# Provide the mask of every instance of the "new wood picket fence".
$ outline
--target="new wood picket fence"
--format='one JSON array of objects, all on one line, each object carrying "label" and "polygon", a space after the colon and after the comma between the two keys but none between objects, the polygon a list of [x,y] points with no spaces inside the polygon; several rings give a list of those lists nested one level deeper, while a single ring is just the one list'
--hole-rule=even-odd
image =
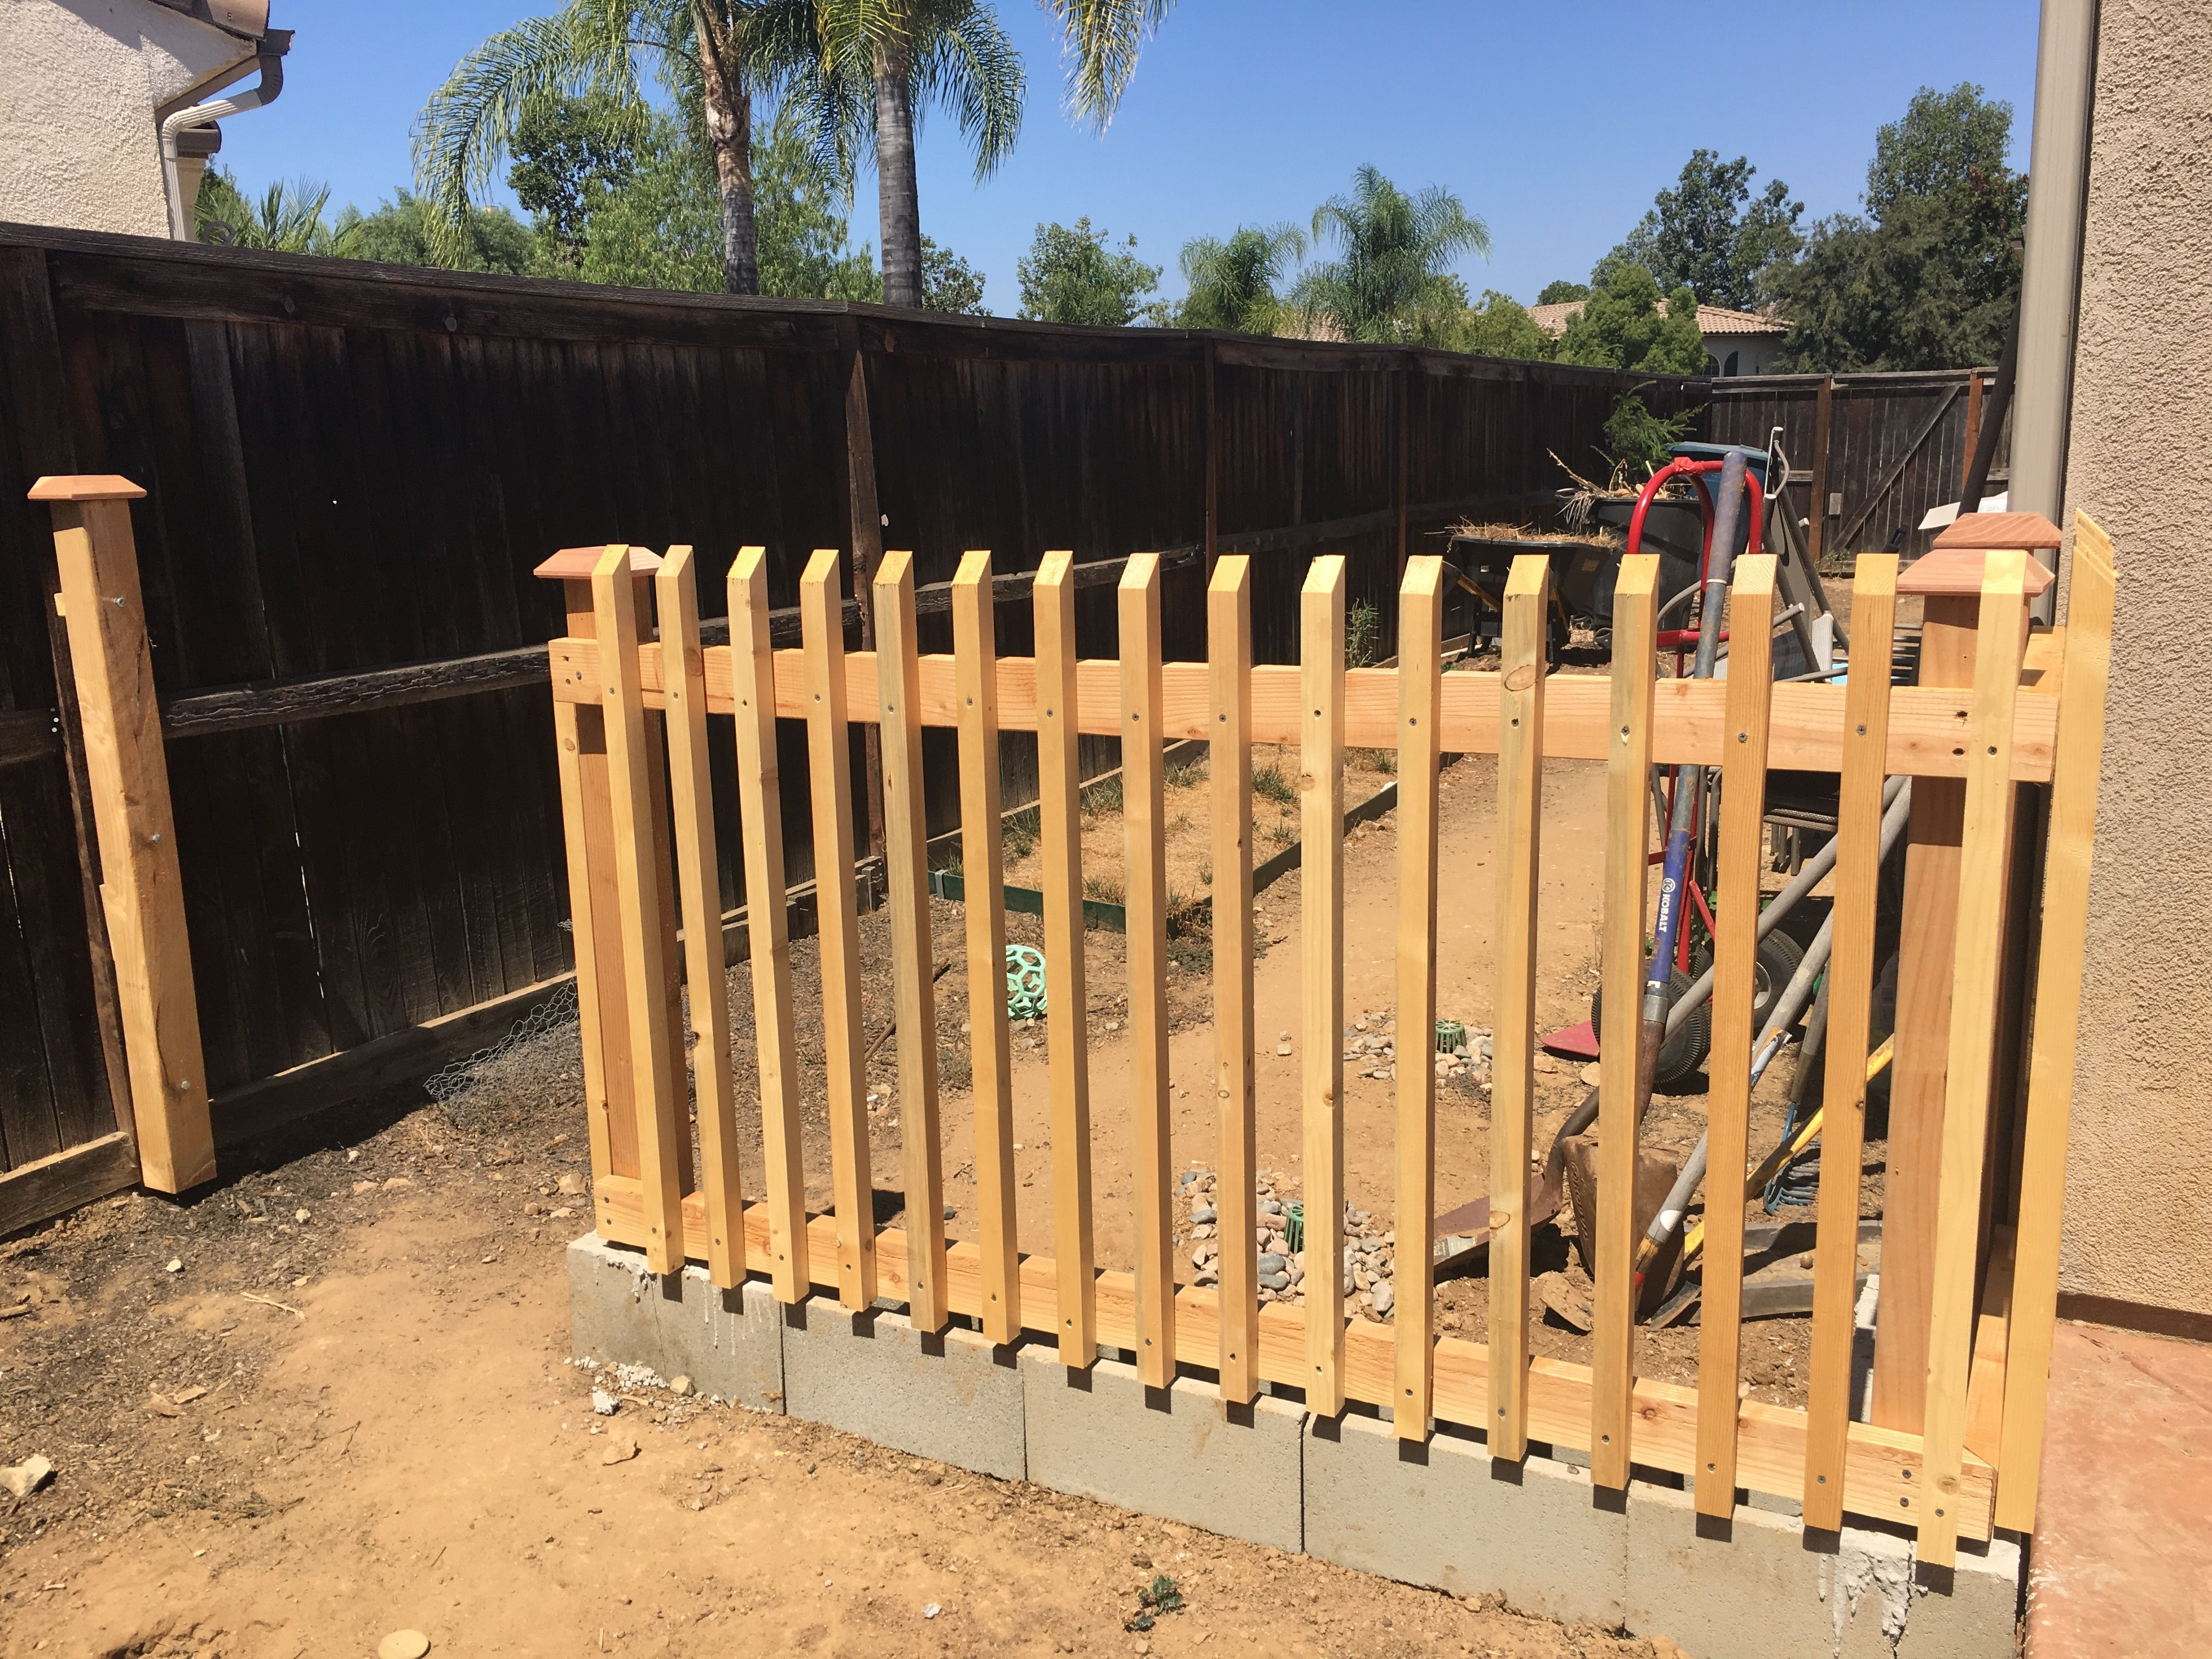
[{"label": "new wood picket fence", "polygon": [[[953,583],[955,652],[918,653],[912,561],[885,555],[873,592],[878,649],[848,652],[843,638],[837,554],[817,552],[802,580],[803,648],[771,649],[765,564],[758,548],[738,554],[729,576],[729,646],[700,645],[697,561],[690,547],[572,549],[540,568],[568,592],[568,634],[550,647],[594,1172],[595,1223],[603,1237],[642,1248],[648,1267],[678,1271],[688,1257],[732,1287],[750,1273],[787,1304],[822,1291],[860,1309],[902,1303],[923,1332],[972,1318],[991,1340],[1055,1343],[1059,1358],[1082,1368],[1104,1344],[1162,1387],[1194,1367],[1246,1403],[1265,1383],[1302,1389],[1316,1414],[1388,1407],[1401,1439],[1421,1440],[1431,1420],[1481,1431],[1494,1458],[1519,1459],[1534,1440],[1588,1456],[1600,1487],[1624,1487],[1633,1464],[1692,1477],[1704,1514],[1726,1516],[1739,1487],[1802,1499],[1807,1525],[1834,1528],[1847,1512],[1918,1528],[1921,1559],[1952,1560],[1958,1538],[2030,1524],[2055,1301],[2061,1195],[2113,587],[2109,543],[2081,521],[2069,628],[2027,634],[2026,599],[2040,567],[2017,550],[1932,556],[1902,585],[1893,556],[1859,559],[1847,684],[1771,683],[1766,629],[1736,627],[1724,681],[1659,678],[1655,661],[1656,559],[1624,563],[1609,678],[1546,676],[1544,559],[1517,561],[1498,672],[1440,672],[1443,568],[1434,556],[1407,565],[1399,617],[1400,666],[1345,667],[1341,560],[1314,561],[1301,599],[1302,662],[1255,665],[1249,569],[1240,556],[1221,558],[1208,583],[1206,662],[1163,662],[1157,561],[1139,555],[1118,588],[1119,661],[1077,660],[1071,556],[1048,554],[1035,580],[1036,657],[994,659],[991,563],[970,552]],[[1438,1336],[1425,1249],[1398,1250],[1395,1325],[1348,1319],[1333,1271],[1308,1273],[1304,1308],[1257,1302],[1250,745],[1296,744],[1302,757],[1302,1160],[1310,1260],[1341,1255],[1344,1179],[1340,781],[1346,745],[1395,750],[1399,769],[1397,1019],[1408,1034],[1436,1018],[1438,757],[1494,752],[1498,769],[1489,1341]],[[1850,1405],[1862,1139],[1885,779],[1946,780],[1961,791],[1923,1407],[1918,1430],[1853,1421]],[[1746,1167],[1761,803],[1769,770],[1840,777],[1832,957],[1809,1401],[1806,1410],[1742,1398],[1739,1385],[1743,1208],[1726,1194]],[[809,1215],[805,1199],[790,957],[780,908],[764,905],[749,934],[763,1145],[739,1146],[721,941],[708,721],[734,717],[747,890],[784,887],[774,721],[806,722],[817,868],[854,865],[849,728],[878,726],[888,856],[906,1229],[875,1226],[861,1028],[856,898],[848,883],[823,882],[820,961],[831,1145],[830,1210]],[[1632,1188],[1638,1019],[1644,969],[1652,767],[1699,763],[1723,777],[1711,1098],[1712,1189],[1694,1387],[1633,1373]],[[1540,775],[1546,760],[1604,761],[1607,769],[1602,1048],[1594,1362],[1587,1366],[1532,1355],[1528,1276]],[[1219,1289],[1176,1285],[1173,1256],[1161,749],[1182,739],[1212,744],[1213,997],[1219,1098]],[[1127,868],[1134,1271],[1100,1270],[1095,1261],[1075,744],[1079,732],[1121,738]],[[997,734],[1036,732],[1047,954],[1054,1254],[1018,1249]],[[957,731],[969,975],[977,1214],[973,1236],[948,1240],[943,1209],[933,953],[925,864],[921,732]],[[2017,1134],[1991,1133],[2008,1030],[2002,970],[2020,786],[2049,787],[2032,1038]],[[1433,1212],[1435,1079],[1425,1063],[1397,1077],[1395,1220],[1400,1241],[1426,1241]],[[1931,634],[1943,606],[1972,651],[1971,684],[1893,686],[1890,647],[1899,587],[1927,593]],[[1772,613],[1773,559],[1739,561],[1734,615]],[[1984,1168],[2009,1163],[2003,1214],[1984,1215]]]}]

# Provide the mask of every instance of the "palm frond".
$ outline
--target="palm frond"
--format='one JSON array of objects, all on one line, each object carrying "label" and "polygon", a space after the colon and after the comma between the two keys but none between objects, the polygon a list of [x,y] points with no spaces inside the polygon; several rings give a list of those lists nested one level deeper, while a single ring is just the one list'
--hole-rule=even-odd
[{"label": "palm frond", "polygon": [[926,0],[919,11],[916,47],[910,72],[917,108],[933,102],[949,109],[975,153],[975,176],[981,182],[1012,154],[1020,128],[1026,88],[1025,72],[1019,52],[1004,32],[993,9],[969,0]]},{"label": "palm frond", "polygon": [[1174,0],[1042,0],[1060,28],[1067,72],[1066,106],[1072,118],[1102,132],[1108,127],[1133,77],[1142,46],[1156,33],[1173,6]]}]

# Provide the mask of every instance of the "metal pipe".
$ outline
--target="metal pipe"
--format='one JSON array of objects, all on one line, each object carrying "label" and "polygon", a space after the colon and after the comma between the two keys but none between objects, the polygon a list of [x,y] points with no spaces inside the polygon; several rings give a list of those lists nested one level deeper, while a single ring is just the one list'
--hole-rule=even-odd
[{"label": "metal pipe", "polygon": [[[179,167],[179,136],[185,130],[210,124],[233,114],[265,106],[276,100],[283,87],[283,50],[264,50],[255,60],[262,78],[255,88],[180,110],[162,119],[160,130],[161,161],[173,240],[194,241],[194,228],[184,201]],[[289,46],[289,33],[281,45]]]},{"label": "metal pipe", "polygon": [[[2014,393],[2008,507],[2058,520],[2063,510],[2068,432],[2077,323],[2098,32],[2098,0],[2042,0],[2021,305],[2017,386]],[[2055,588],[2038,601],[2038,614],[2048,619]],[[2056,551],[2038,554],[2056,568]]]}]

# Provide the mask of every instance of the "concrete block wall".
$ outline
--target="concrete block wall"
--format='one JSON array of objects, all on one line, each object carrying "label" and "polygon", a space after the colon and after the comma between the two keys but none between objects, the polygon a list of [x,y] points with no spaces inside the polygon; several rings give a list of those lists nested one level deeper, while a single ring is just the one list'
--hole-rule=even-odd
[{"label": "concrete block wall", "polygon": [[1496,1594],[1522,1612],[1668,1636],[1699,1659],[2011,1659],[2023,1563],[2018,1545],[2003,1537],[1980,1553],[1966,1542],[1948,1587],[1916,1583],[1909,1538],[1874,1528],[1808,1534],[1794,1516],[1741,1504],[1726,1524],[1697,1517],[1691,1492],[1638,1480],[1626,1495],[1597,1491],[1585,1465],[1533,1455],[1517,1466],[1492,1462],[1482,1441],[1449,1430],[1404,1444],[1389,1421],[1354,1408],[1336,1419],[1311,1418],[1294,1399],[1265,1396],[1248,1407],[1224,1405],[1211,1382],[1184,1377],[1165,1390],[1145,1388],[1131,1364],[1110,1356],[1072,1372],[1045,1346],[998,1347],[965,1329],[925,1337],[899,1312],[851,1313],[823,1296],[786,1310],[759,1284],[722,1292],[696,1267],[665,1279],[644,1271],[638,1253],[586,1237],[570,1246],[572,1315],[577,1352],[690,1375],[702,1391],[817,1421],[902,1450],[1006,1480],[1018,1479],[1459,1595]]}]

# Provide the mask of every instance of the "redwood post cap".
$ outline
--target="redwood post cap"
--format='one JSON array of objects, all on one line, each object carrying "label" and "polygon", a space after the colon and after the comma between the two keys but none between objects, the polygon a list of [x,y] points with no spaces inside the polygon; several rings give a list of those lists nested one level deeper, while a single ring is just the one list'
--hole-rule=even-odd
[{"label": "redwood post cap", "polygon": [[[609,544],[562,549],[534,568],[535,576],[551,580],[589,580]],[[635,575],[647,575],[658,570],[663,560],[647,548],[633,546],[629,548],[630,572]]]},{"label": "redwood post cap", "polygon": [[27,499],[34,501],[78,502],[142,499],[148,492],[132,482],[118,475],[63,475],[40,477],[28,492]]}]

